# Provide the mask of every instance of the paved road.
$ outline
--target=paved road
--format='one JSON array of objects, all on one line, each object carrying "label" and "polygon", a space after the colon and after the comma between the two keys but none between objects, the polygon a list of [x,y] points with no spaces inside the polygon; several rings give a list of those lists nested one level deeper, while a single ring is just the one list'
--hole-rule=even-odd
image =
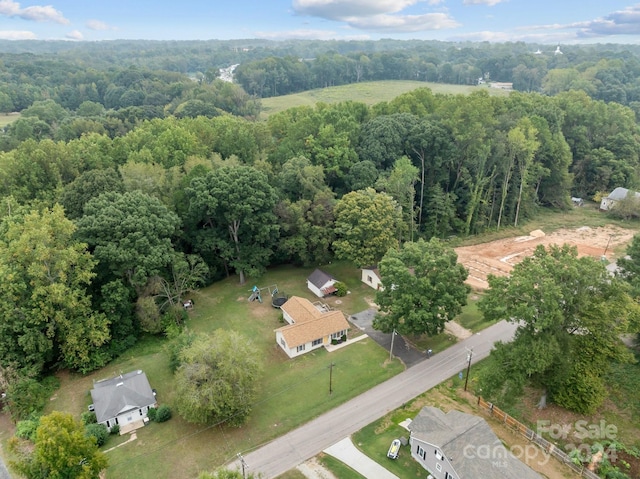
[{"label": "paved road", "polygon": [[[264,479],[274,478],[298,465],[412,399],[456,374],[465,368],[467,363],[467,348],[473,348],[472,363],[487,357],[493,344],[498,340],[509,341],[515,332],[516,326],[503,321],[486,329],[479,333],[418,364],[411,368],[302,426],[252,452],[243,455],[250,472],[263,475]],[[240,469],[236,460],[230,467]]]}]

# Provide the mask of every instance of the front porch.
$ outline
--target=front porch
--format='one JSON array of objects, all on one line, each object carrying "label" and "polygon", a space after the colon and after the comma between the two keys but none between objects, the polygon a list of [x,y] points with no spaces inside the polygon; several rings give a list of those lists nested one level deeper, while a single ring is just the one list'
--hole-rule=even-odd
[{"label": "front porch", "polygon": [[120,435],[124,435],[141,428],[145,426],[145,419],[148,419],[146,418],[142,418],[135,421],[129,423],[120,427]]}]

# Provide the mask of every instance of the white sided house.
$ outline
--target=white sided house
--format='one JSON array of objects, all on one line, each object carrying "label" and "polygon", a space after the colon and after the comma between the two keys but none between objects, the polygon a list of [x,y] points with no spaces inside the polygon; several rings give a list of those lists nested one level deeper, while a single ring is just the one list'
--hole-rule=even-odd
[{"label": "white sided house", "polygon": [[382,282],[379,271],[377,266],[371,266],[362,269],[361,278],[362,282],[376,290],[383,290]]},{"label": "white sided house", "polygon": [[[627,188],[617,187],[606,197],[602,198],[600,205],[600,210],[607,211],[614,207],[616,203],[627,198],[630,192]],[[640,193],[636,192],[632,194],[635,199],[640,198]]]},{"label": "white sided house", "polygon": [[434,479],[476,479],[480,478],[503,479],[542,479],[540,475],[531,469],[512,454],[503,444],[483,418],[453,410],[446,413],[435,407],[424,407],[409,425],[411,456],[423,466]]},{"label": "white sided house", "polygon": [[339,339],[348,332],[349,325],[342,311],[323,311],[306,299],[292,296],[281,307],[283,317],[288,324],[275,330],[277,343],[290,358],[298,356],[331,343],[331,339]]},{"label": "white sided house", "polygon": [[114,425],[119,425],[121,434],[125,431],[135,429],[144,425],[149,408],[157,406],[155,395],[144,372],[138,370],[94,383],[94,387],[91,391],[93,405],[98,423],[103,424],[110,430]]},{"label": "white sided house", "polygon": [[333,293],[337,290],[334,285],[337,281],[333,276],[317,268],[307,279],[307,288],[314,293],[317,297],[322,298]]}]

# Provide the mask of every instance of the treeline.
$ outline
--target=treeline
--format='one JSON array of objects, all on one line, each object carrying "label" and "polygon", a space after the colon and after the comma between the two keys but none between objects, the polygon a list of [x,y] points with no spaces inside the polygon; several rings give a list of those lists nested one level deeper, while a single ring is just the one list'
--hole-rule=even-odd
[{"label": "treeline", "polygon": [[595,55],[590,60],[581,55],[554,55],[552,51],[544,55],[529,51],[518,53],[506,54],[502,57],[487,56],[481,48],[453,49],[446,55],[435,55],[431,52],[416,51],[410,52],[400,51],[380,52],[371,54],[357,53],[344,55],[329,52],[307,60],[291,56],[267,58],[241,64],[236,71],[236,80],[249,93],[258,97],[267,97],[287,94],[312,89],[368,81],[398,79],[453,84],[476,85],[480,80],[485,81],[512,82],[515,90],[527,92],[539,92],[551,95],[570,90],[583,90],[594,99],[631,105],[637,110],[640,106],[640,61],[629,53],[605,58]]},{"label": "treeline", "polygon": [[[26,139],[0,155],[0,272],[0,378],[32,377],[56,365],[84,371],[100,367],[132,345],[143,332],[155,334],[181,326],[183,318],[182,298],[199,285],[232,274],[255,277],[274,264],[318,265],[341,257],[362,265],[380,260],[388,248],[411,239],[473,234],[522,222],[543,207],[568,208],[570,195],[587,197],[619,186],[638,187],[640,136],[633,112],[619,104],[593,100],[583,92],[561,93],[554,97],[516,92],[507,97],[491,97],[483,90],[468,96],[433,95],[429,89],[419,89],[373,107],[353,102],[295,108],[271,116],[267,122],[256,122],[227,114],[214,117],[153,118],[116,137],[95,131],[66,141]],[[34,118],[45,123],[47,110],[63,107],[46,102]]]},{"label": "treeline", "polygon": [[[56,76],[56,85],[72,89],[83,80],[74,79],[70,73],[89,71],[108,72],[114,68],[116,74],[133,66],[148,75],[166,75],[170,72],[208,81],[216,77],[220,68],[240,63],[237,80],[249,94],[259,97],[282,95],[308,89],[366,81],[400,79],[459,84],[476,84],[479,78],[489,81],[512,82],[515,90],[551,94],[580,88],[594,99],[619,102],[639,110],[640,93],[640,47],[633,45],[561,45],[562,54],[555,54],[555,46],[522,43],[490,43],[380,40],[376,41],[315,41],[309,40],[275,41],[248,39],[221,41],[124,41],[80,42],[0,41],[0,91],[5,91],[2,76],[16,68],[20,83],[30,83],[48,76]],[[13,98],[15,110],[20,111],[30,105],[32,101],[44,99],[28,92]],[[80,103],[75,97],[83,93],[61,92],[61,98],[50,96],[69,109]],[[124,105],[118,105],[120,98],[117,91],[111,93],[113,107],[126,107],[129,102],[141,101],[132,92],[123,99]],[[130,85],[120,83],[116,80],[97,88],[104,95],[109,84],[127,89]],[[0,94],[0,107],[6,103]],[[7,83],[16,83],[15,76]],[[61,100],[69,96],[68,104]]]},{"label": "treeline", "polygon": [[140,121],[173,115],[177,117],[216,116],[225,112],[249,118],[256,118],[260,110],[260,102],[246,94],[241,87],[218,79],[218,70],[211,71],[195,79],[174,72],[139,68],[135,66],[102,70],[86,69],[68,62],[37,57],[9,56],[0,56],[0,112],[22,112],[22,118],[13,123],[5,133],[0,148],[7,151],[26,138],[68,140],[89,132],[106,133],[113,137],[127,132]]}]

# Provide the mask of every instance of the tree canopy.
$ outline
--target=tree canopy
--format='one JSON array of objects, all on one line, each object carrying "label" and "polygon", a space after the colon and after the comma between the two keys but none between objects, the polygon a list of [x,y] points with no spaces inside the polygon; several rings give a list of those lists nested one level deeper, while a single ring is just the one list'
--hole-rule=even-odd
[{"label": "tree canopy", "polygon": [[121,278],[139,290],[145,285],[150,277],[159,274],[162,269],[171,262],[173,250],[172,239],[176,234],[180,222],[178,217],[157,199],[137,190],[124,193],[110,192],[104,193],[92,199],[85,205],[84,214],[77,222],[78,227],[77,236],[88,244],[95,258],[100,261],[101,272],[109,279]]},{"label": "tree canopy", "polygon": [[176,372],[176,406],[179,414],[189,422],[205,424],[223,423],[233,426],[240,426],[245,422],[253,407],[257,392],[258,379],[262,366],[257,353],[250,341],[236,332],[218,329],[210,336],[200,336],[183,349],[179,355],[180,365]]},{"label": "tree canopy", "polygon": [[36,431],[33,452],[28,452],[28,448],[21,449],[20,446],[14,446],[14,452],[19,453],[20,459],[11,464],[28,479],[54,478],[67,479],[98,479],[102,470],[106,468],[108,464],[106,456],[98,448],[95,437],[86,435],[84,425],[73,418],[71,414],[54,411],[50,414],[40,418],[40,423]]},{"label": "tree canopy", "polygon": [[225,165],[202,176],[194,178],[188,190],[190,220],[197,226],[194,232],[194,246],[204,256],[219,255],[227,267],[233,268],[240,277],[240,283],[244,284],[246,274],[255,275],[261,274],[268,265],[279,230],[274,211],[277,199],[276,192],[269,184],[267,177],[260,171],[250,166],[229,166]]},{"label": "tree canopy", "polygon": [[333,245],[337,258],[350,260],[358,267],[376,264],[390,248],[396,247],[398,243],[397,234],[400,220],[396,201],[389,195],[385,193],[377,193],[372,187],[367,189],[349,193],[342,197],[337,203],[334,210],[336,238]]},{"label": "tree canopy", "polygon": [[464,282],[467,277],[467,270],[457,262],[457,256],[453,250],[447,247],[439,239],[433,238],[428,242],[422,240],[406,243],[399,248],[390,249],[379,263],[379,267],[383,288],[376,293],[376,302],[379,306],[380,312],[374,321],[374,328],[389,333],[395,330],[401,334],[428,335],[432,336],[442,332],[446,323],[461,313],[462,306],[466,304],[469,288]]},{"label": "tree canopy", "polygon": [[529,380],[534,385],[546,389],[552,401],[564,407],[582,413],[591,413],[601,405],[605,397],[604,378],[612,361],[629,361],[633,358],[621,341],[621,334],[638,329],[639,307],[629,296],[625,284],[609,275],[601,261],[588,257],[578,258],[576,247],[551,245],[547,250],[540,244],[532,255],[515,266],[509,277],[489,277],[490,287],[479,303],[479,308],[488,320],[507,320],[518,324],[514,341],[507,344],[499,343],[491,354],[490,363],[481,382],[482,394],[492,399],[511,400]]},{"label": "tree canopy", "polygon": [[59,361],[66,366],[77,370],[86,371],[103,365],[95,351],[110,339],[107,319],[103,314],[93,311],[88,289],[95,274],[93,270],[96,263],[87,250],[87,246],[74,238],[75,227],[71,221],[65,218],[62,207],[58,205],[53,208],[7,217],[2,224],[3,235],[0,241],[0,270],[4,279],[0,284],[0,361],[4,367],[11,365],[38,374],[44,370],[45,366]]}]

